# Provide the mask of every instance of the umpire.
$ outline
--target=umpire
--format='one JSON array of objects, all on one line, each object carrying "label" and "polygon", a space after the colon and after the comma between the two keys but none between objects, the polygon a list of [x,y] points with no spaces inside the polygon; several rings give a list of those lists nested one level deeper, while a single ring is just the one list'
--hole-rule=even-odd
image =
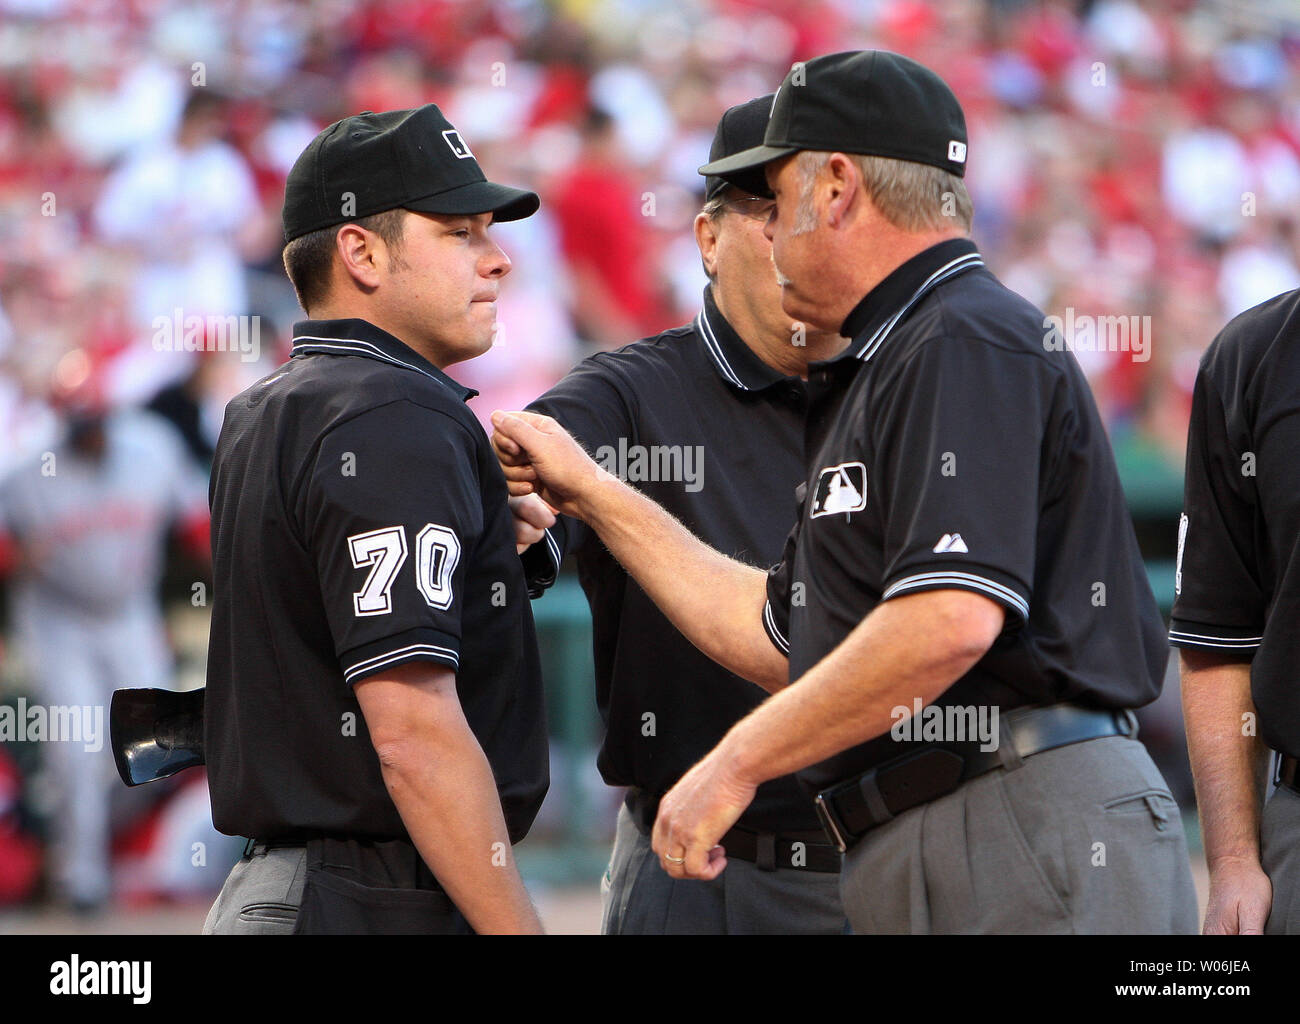
[{"label": "umpire", "polygon": [[486,352],[494,336],[496,292],[511,263],[487,232],[491,222],[527,217],[539,207],[536,194],[487,182],[467,144],[434,106],[359,115],[332,124],[307,147],[288,176],[283,213],[286,270],[310,319],[295,325],[291,361],[228,403],[210,481],[215,592],[210,644],[205,739],[214,823],[224,833],[252,838],[209,914],[205,932],[395,933],[538,932],[541,927],[515,866],[510,847],[527,833],[547,788],[547,749],[536,640],[502,475],[485,434],[464,403],[474,394],[444,373],[444,367]]},{"label": "umpire", "polygon": [[778,91],[762,146],[701,169],[724,177],[764,167],[777,202],[767,226],[787,314],[852,339],[842,355],[811,367],[806,467],[799,515],[780,563],[766,576],[710,551],[645,500],[588,468],[572,443],[548,421],[498,414],[498,429],[519,448],[508,473],[516,490],[536,489],[557,508],[582,515],[688,637],[736,672],[782,690],[746,717],[663,798],[653,834],[654,850],[673,877],[716,878],[730,858],[720,840],[764,780],[796,770],[816,798],[827,831],[846,852],[841,883],[845,909],[856,932],[1169,932],[1195,929],[1195,898],[1177,806],[1133,729],[1131,711],[1157,696],[1167,651],[1102,423],[1079,366],[1044,332],[1044,314],[997,282],[968,238],[970,203],[962,183],[968,145],[961,108],[939,76],[903,56],[869,51],[829,55],[795,66]]},{"label": "umpire", "polygon": [[[791,515],[791,494],[801,475],[807,361],[831,357],[843,347],[844,338],[794,325],[783,312],[763,226],[772,203],[761,175],[751,175],[744,189],[710,176],[694,231],[709,282],[701,311],[691,323],[586,360],[528,408],[553,418],[711,545],[762,566],[778,560]],[[605,934],[840,934],[846,925],[838,894],[839,855],[822,834],[814,809],[791,776],[770,780],[723,840],[735,862],[725,876],[708,882],[674,879],[660,868],[649,841],[660,797],[762,699],[764,692],[714,663],[676,630],[582,522],[563,516],[524,557],[536,590],[553,581],[562,555],[573,551],[592,612],[598,705],[607,729],[597,763],[607,784],[628,787],[608,873],[602,883]],[[727,110],[718,126],[710,156],[719,159],[761,143],[773,96],[769,95]]]},{"label": "umpire", "polygon": [[[1300,661],[1300,547],[1300,505],[1295,466],[1300,434],[1300,292],[1287,292],[1241,314],[1228,324],[1204,354],[1195,385],[1187,449],[1184,510],[1180,523],[1176,596],[1169,637],[1181,651],[1181,686],[1189,749],[1210,876],[1210,891],[1204,930],[1208,933],[1298,933],[1300,926],[1300,703],[1296,698],[1295,670]],[[1276,788],[1265,804],[1262,800],[1270,749],[1277,752]]]}]

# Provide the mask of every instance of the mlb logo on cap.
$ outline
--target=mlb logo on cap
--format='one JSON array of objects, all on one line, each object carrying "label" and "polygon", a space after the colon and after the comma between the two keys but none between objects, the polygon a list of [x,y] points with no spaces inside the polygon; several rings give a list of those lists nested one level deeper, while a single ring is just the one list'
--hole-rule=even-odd
[{"label": "mlb logo on cap", "polygon": [[[308,233],[389,210],[400,209],[445,216],[492,214],[495,222],[522,219],[537,211],[540,202],[533,192],[487,181],[465,140],[433,103],[418,108],[380,112],[366,111],[336,122],[317,135],[296,161],[287,178],[282,213],[283,236],[286,244]],[[349,192],[355,196],[354,207],[343,207],[337,198]],[[451,155],[445,157],[435,140],[441,136]]]},{"label": "mlb logo on cap", "polygon": [[472,159],[473,155],[469,148],[460,135],[459,131],[455,129],[449,129],[442,132],[442,135],[457,158],[462,159]]},{"label": "mlb logo on cap", "polygon": [[737,175],[753,172],[778,159],[803,150],[852,153],[920,163],[937,167],[958,177],[964,176],[967,151],[965,118],[956,96],[938,74],[909,58],[891,52],[868,50],[824,55],[793,66],[775,95],[761,144],[722,158],[713,157],[698,172],[737,183]]}]

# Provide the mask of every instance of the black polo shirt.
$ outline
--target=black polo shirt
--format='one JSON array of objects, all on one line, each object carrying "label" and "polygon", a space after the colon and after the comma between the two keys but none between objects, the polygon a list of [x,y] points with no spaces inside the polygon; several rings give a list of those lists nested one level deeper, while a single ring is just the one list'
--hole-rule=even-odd
[{"label": "black polo shirt", "polygon": [[464,714],[492,766],[512,841],[525,836],[548,788],[547,746],[537,646],[524,577],[515,551],[505,481],[485,433],[464,403],[473,394],[392,336],[362,320],[298,322],[290,361],[228,403],[210,480],[214,597],[209,655],[205,738],[214,823],[222,833],[272,839],[328,834],[387,839],[408,835],[388,793],[352,685],[368,676],[403,663],[429,660],[454,670]]},{"label": "black polo shirt", "polygon": [[[529,408],[556,418],[614,473],[622,469],[629,483],[667,509],[706,543],[740,560],[765,568],[777,560],[794,511],[793,489],[803,474],[802,446],[805,387],[800,378],[786,378],[760,360],[720,314],[707,288],[702,311],[692,323],[587,359]],[[572,551],[592,611],[597,704],[607,730],[597,761],[602,777],[611,785],[637,787],[657,798],[718,743],[731,726],[767,697],[763,690],[718,666],[682,636],[583,523],[562,516],[544,544],[535,545],[525,556],[536,591],[551,581],[563,553]],[[759,831],[808,830],[819,828],[811,803],[791,776],[765,783],[739,824]],[[682,472],[673,473],[672,449],[682,453]]]},{"label": "black polo shirt", "polygon": [[1259,714],[1259,733],[1269,746],[1290,756],[1300,756],[1300,689],[1296,684],[1296,666],[1300,664],[1300,438],[1300,292],[1282,294],[1239,315],[1227,325],[1203,355],[1195,386],[1187,450],[1184,511],[1180,520],[1175,602],[1169,635],[1174,646],[1209,650],[1232,660],[1251,662],[1252,697]]},{"label": "black polo shirt", "polygon": [[[1163,626],[1143,568],[1111,450],[1086,380],[1071,352],[1047,351],[1044,314],[996,281],[968,239],[942,242],[900,266],[858,304],[841,331],[853,339],[842,357],[810,367],[809,460],[798,522],[787,541],[783,562],[771,571],[763,624],[774,643],[790,657],[791,680],[797,680],[834,649],[882,601],[931,589],[964,589],[996,601],[1006,612],[1006,628],[989,652],[935,702],[944,705],[1013,707],[1063,701],[1114,709],[1144,705],[1158,696],[1167,656]],[[823,787],[905,752],[888,733],[800,773],[813,788]]]}]

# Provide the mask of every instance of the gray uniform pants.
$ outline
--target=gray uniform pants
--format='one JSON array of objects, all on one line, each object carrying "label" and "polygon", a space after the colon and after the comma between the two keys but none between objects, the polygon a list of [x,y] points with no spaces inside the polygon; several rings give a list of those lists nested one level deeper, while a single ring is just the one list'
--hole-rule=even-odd
[{"label": "gray uniform pants", "polygon": [[1108,736],[1031,755],[1015,770],[997,769],[975,778],[943,797],[910,810],[869,833],[847,854],[842,878],[845,909],[856,933],[1196,933],[1198,924],[1197,904],[1179,810],[1158,770],[1139,741]]},{"label": "gray uniform pants", "polygon": [[102,728],[94,742],[42,742],[42,751],[57,800],[56,813],[51,816],[53,877],[61,896],[96,903],[111,895],[110,808],[119,784],[107,735],[108,709],[116,687],[169,687],[170,659],[160,612],[149,601],[127,601],[115,615],[96,615],[65,605],[55,605],[43,591],[20,588],[15,597],[15,620],[34,673],[33,683],[41,701],[49,705],[96,710]]},{"label": "gray uniform pants", "polygon": [[204,934],[293,934],[298,927],[306,934],[471,934],[470,926],[444,892],[427,884],[436,881],[409,840],[374,841],[324,838],[302,847],[267,848],[259,845],[233,868],[205,923]]},{"label": "gray uniform pants", "polygon": [[260,851],[240,860],[231,871],[204,924],[203,934],[292,934],[302,900],[306,871],[307,851],[304,846]]},{"label": "gray uniform pants", "polygon": [[1300,934],[1300,796],[1286,787],[1278,786],[1263,808],[1261,827],[1261,862],[1273,886],[1272,907],[1265,929],[1265,934]]},{"label": "gray uniform pants", "polygon": [[722,875],[712,881],[676,880],[664,872],[647,836],[640,832],[625,804],[620,809],[612,858],[602,886],[602,934],[844,934],[848,925],[840,903],[838,874],[787,868],[765,871],[748,862],[730,858]]}]

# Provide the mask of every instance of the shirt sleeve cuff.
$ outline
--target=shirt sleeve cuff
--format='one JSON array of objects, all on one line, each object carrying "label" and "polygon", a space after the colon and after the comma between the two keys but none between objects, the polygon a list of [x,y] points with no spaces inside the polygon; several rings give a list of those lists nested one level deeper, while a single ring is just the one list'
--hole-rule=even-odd
[{"label": "shirt sleeve cuff", "polygon": [[1027,622],[1029,613],[1029,595],[1007,575],[983,570],[973,573],[968,565],[962,568],[930,565],[922,572],[906,572],[889,583],[882,595],[882,601],[906,594],[942,589],[962,589],[992,599],[1017,616],[1020,625]]},{"label": "shirt sleeve cuff", "polygon": [[451,635],[433,629],[415,629],[344,652],[339,658],[345,682],[351,685],[368,676],[393,667],[415,661],[433,661],[444,665],[457,672],[459,668],[459,640]]},{"label": "shirt sleeve cuff", "polygon": [[1175,647],[1211,650],[1227,655],[1237,654],[1244,660],[1249,660],[1263,641],[1263,632],[1261,628],[1230,627],[1211,625],[1174,618],[1170,622],[1169,641]]},{"label": "shirt sleeve cuff", "polygon": [[562,555],[559,543],[551,528],[544,530],[544,537],[520,554],[530,599],[537,599],[557,580]]},{"label": "shirt sleeve cuff", "polygon": [[790,653],[789,641],[777,624],[773,607],[770,600],[766,600],[763,608],[762,621],[765,632],[771,641],[781,654],[788,658]]}]

